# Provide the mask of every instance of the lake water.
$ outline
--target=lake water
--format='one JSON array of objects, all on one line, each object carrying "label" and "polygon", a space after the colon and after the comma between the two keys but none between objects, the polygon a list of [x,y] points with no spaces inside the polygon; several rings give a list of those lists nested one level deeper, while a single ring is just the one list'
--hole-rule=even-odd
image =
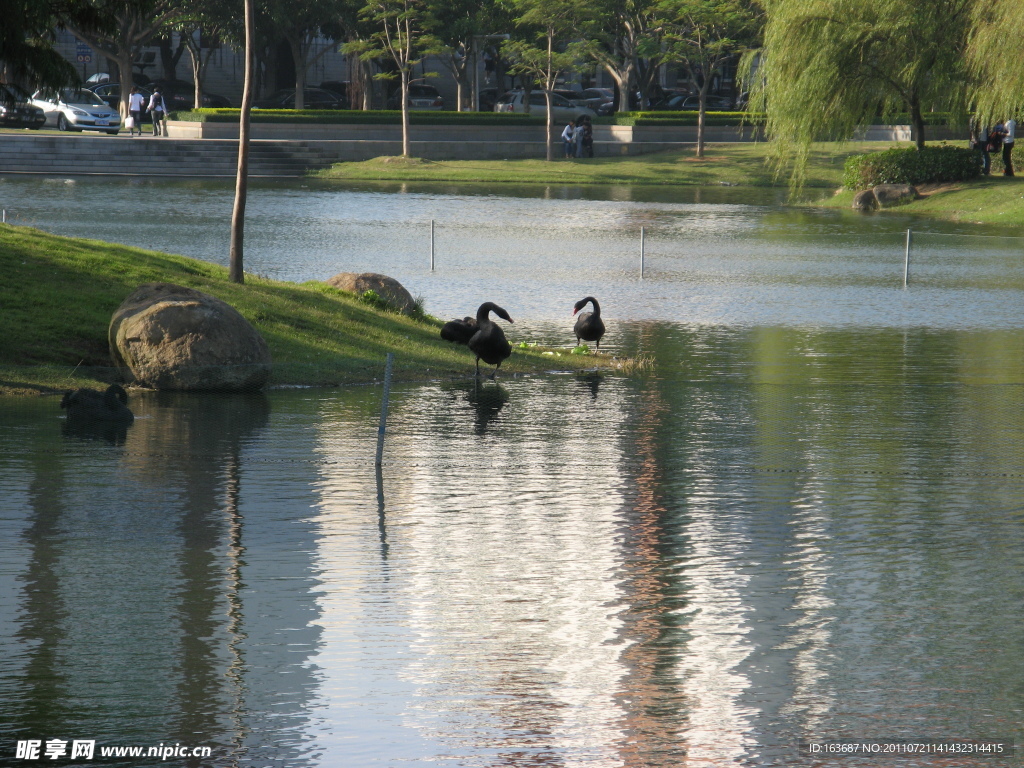
[{"label": "lake water", "polygon": [[[860,766],[863,758],[804,756],[799,742],[828,739],[1007,739],[1024,746],[1024,300],[1020,244],[1002,232],[876,216],[788,211],[723,190],[704,190],[702,200],[566,190],[510,198],[464,190],[263,187],[250,202],[249,269],[299,281],[362,268],[395,274],[442,316],[468,313],[482,295],[512,311],[516,332],[565,344],[572,301],[589,292],[605,300],[611,346],[658,360],[648,375],[554,374],[493,382],[438,381],[394,388],[382,470],[373,469],[380,388],[286,389],[245,396],[132,394],[136,423],[121,433],[71,430],[52,397],[0,400],[0,755],[16,764],[17,741],[96,740],[96,764],[329,768],[336,766]],[[218,261],[224,188],[216,185],[5,179],[0,194],[17,188],[17,215],[44,229],[154,246]],[[210,747],[208,758],[99,758],[100,747]],[[884,759],[902,766],[1022,766],[1020,746],[1014,756]],[[900,290],[906,226],[916,232],[910,289]],[[428,271],[425,221],[438,220],[437,269]],[[646,276],[637,275],[639,224],[650,228]]]}]

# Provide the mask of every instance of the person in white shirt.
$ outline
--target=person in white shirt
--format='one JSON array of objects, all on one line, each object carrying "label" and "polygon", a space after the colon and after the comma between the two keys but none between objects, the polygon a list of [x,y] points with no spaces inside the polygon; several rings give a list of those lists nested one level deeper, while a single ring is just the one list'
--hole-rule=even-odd
[{"label": "person in white shirt", "polygon": [[1015,139],[1015,130],[1016,122],[1012,117],[1004,121],[1003,127],[1002,157],[1004,165],[1004,176],[1014,176],[1012,157],[1012,153]]},{"label": "person in white shirt", "polygon": [[135,135],[136,128],[140,137],[142,133],[141,126],[141,120],[145,105],[145,98],[139,91],[137,87],[133,87],[129,96],[128,109],[133,123],[129,130],[131,136]]},{"label": "person in white shirt", "polygon": [[561,137],[564,143],[564,156],[567,158],[575,156],[575,121],[570,121],[563,130]]},{"label": "person in white shirt", "polygon": [[[159,87],[156,87],[150,99],[148,107],[151,117],[153,125],[153,136],[161,136],[161,127],[167,111],[166,104],[164,100]],[[165,127],[162,134],[166,135]]]}]

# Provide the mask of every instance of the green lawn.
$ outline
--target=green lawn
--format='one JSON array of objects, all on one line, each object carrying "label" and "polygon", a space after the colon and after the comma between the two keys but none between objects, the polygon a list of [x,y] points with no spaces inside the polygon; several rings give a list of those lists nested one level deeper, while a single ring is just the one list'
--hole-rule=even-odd
[{"label": "green lawn", "polygon": [[[894,210],[953,221],[1011,227],[1024,227],[1024,180],[1021,176],[1007,177],[996,175],[974,181],[931,190],[924,188],[925,196]],[[820,204],[829,207],[846,208],[852,205],[853,192],[844,192]]]},{"label": "green lawn", "polygon": [[[413,158],[377,158],[361,162],[339,163],[317,174],[323,178],[351,180],[377,180],[512,183],[620,185],[624,184],[701,186],[706,185],[753,186],[785,186],[787,179],[777,179],[766,162],[769,148],[766,143],[735,143],[707,144],[704,158],[696,159],[694,150],[676,150],[629,157],[602,157],[590,159],[560,159],[550,162],[538,159],[432,161]],[[851,155],[888,148],[887,144],[876,142],[854,142],[847,144],[822,143],[812,146],[806,182],[807,187],[836,188],[841,184],[843,162]]]},{"label": "green lawn", "polygon": [[[372,308],[355,297],[316,281],[298,285],[247,275],[244,286],[228,282],[226,268],[193,259],[97,241],[59,237],[28,228],[0,224],[0,274],[4,275],[0,302],[0,393],[42,392],[94,385],[112,378],[106,337],[111,315],[126,296],[142,283],[158,281],[174,282],[213,294],[235,307],[265,336],[273,357],[272,384],[327,385],[373,381],[381,376],[387,351],[395,353],[396,379],[421,380],[472,375],[474,358],[469,349],[439,339],[440,321],[433,318],[416,319]],[[607,355],[569,355],[571,335],[567,330],[567,346],[561,350],[517,349],[502,367],[502,373],[537,372],[550,369],[625,368],[636,366],[636,361],[616,361]]]}]

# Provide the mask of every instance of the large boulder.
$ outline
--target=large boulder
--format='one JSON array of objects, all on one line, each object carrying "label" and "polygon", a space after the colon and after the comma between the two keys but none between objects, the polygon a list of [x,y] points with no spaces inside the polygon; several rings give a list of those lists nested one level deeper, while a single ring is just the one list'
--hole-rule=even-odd
[{"label": "large boulder", "polygon": [[271,372],[271,358],[266,342],[255,328],[231,306],[219,299],[194,289],[168,283],[149,283],[141,286],[123,302],[113,315],[108,334],[111,353],[115,365],[127,370],[138,384],[161,390],[252,390],[265,384]]},{"label": "large boulder", "polygon": [[867,211],[871,211],[878,208],[878,201],[872,189],[860,190],[855,194],[853,199],[852,208],[856,210]]},{"label": "large boulder", "polygon": [[877,201],[879,207],[884,208],[895,206],[917,199],[919,196],[918,192],[914,186],[909,184],[883,184],[875,186],[872,190]]},{"label": "large boulder", "polygon": [[406,314],[412,314],[415,304],[413,297],[402,285],[399,281],[385,275],[373,273],[339,273],[327,280],[327,284],[335,288],[361,296],[367,291],[372,290],[392,307],[396,310]]}]

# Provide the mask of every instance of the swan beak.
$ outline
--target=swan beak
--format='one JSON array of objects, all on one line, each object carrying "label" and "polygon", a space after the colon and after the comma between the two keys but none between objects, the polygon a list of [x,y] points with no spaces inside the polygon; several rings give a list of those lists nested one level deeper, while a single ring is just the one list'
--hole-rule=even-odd
[{"label": "swan beak", "polygon": [[572,316],[576,316],[574,315],[578,312],[578,308],[573,307],[575,308],[574,309],[572,313]]},{"label": "swan beak", "polygon": [[514,323],[514,321],[509,316],[508,321],[510,323]]}]

